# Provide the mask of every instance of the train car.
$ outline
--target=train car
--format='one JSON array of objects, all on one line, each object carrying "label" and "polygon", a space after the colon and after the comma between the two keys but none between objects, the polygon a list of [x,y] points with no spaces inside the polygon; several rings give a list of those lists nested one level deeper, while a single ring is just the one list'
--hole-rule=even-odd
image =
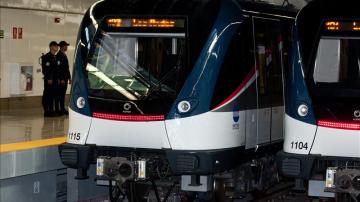
[{"label": "train car", "polygon": [[292,48],[291,67],[287,73],[286,107],[284,147],[278,156],[278,164],[283,175],[301,179],[309,180],[309,190],[321,185],[323,190],[342,193],[348,192],[356,195],[360,193],[360,112],[360,73],[359,57],[360,43],[359,13],[353,8],[359,3],[355,1],[340,2],[333,0],[314,0],[302,9],[297,16]]},{"label": "train car", "polygon": [[63,163],[69,167],[78,169],[79,178],[86,177],[86,171],[91,163],[97,162],[97,178],[116,181],[120,184],[130,180],[138,181],[156,178],[160,176],[181,176],[182,189],[192,191],[209,191],[212,187],[211,175],[232,169],[240,164],[274,151],[281,149],[283,137],[282,127],[283,107],[283,68],[289,65],[288,52],[291,30],[296,14],[295,9],[289,5],[284,7],[265,4],[255,4],[250,1],[221,0],[176,0],[170,1],[148,0],[125,0],[121,1],[105,0],[94,3],[84,16],[79,32],[76,48],[69,116],[70,123],[67,143],[59,146],[60,155]]}]

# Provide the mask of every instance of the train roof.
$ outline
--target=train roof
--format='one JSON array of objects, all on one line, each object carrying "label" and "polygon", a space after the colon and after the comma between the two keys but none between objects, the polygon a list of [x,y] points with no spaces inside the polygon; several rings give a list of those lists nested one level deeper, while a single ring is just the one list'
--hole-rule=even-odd
[{"label": "train roof", "polygon": [[[113,14],[114,15],[119,14],[124,15],[128,14],[135,15],[180,15],[191,16],[198,12],[201,16],[208,17],[211,15],[216,15],[220,7],[221,1],[227,1],[225,0],[155,0],[104,0],[94,4],[93,14],[96,19],[100,19],[104,16]],[[255,11],[259,13],[265,13],[295,17],[298,11],[293,5],[289,4],[283,5],[285,6],[272,4],[263,1],[241,0],[233,0],[240,5],[243,10],[248,11]]]},{"label": "train roof", "polygon": [[344,19],[348,18],[353,19],[359,19],[360,15],[358,12],[357,8],[359,4],[358,0],[348,0],[344,1],[334,0],[313,0],[302,9],[301,9],[296,19],[296,25],[299,36],[301,50],[303,63],[304,63],[306,67],[311,63],[311,56],[315,50],[316,43],[322,22],[323,22],[324,18],[337,19]]},{"label": "train roof", "polygon": [[282,16],[286,16],[295,18],[299,10],[294,6],[291,4],[277,5],[262,1],[260,2],[255,2],[252,0],[238,0],[238,2],[241,6],[242,9],[246,11],[255,11],[259,13],[269,14]]},{"label": "train roof", "polygon": [[168,1],[162,0],[105,0],[94,4],[93,13],[96,19],[100,19],[106,15],[164,15],[162,16],[171,15],[177,15],[188,16],[197,11],[201,11],[207,13],[216,13],[219,9],[220,5],[218,0],[172,0]]}]

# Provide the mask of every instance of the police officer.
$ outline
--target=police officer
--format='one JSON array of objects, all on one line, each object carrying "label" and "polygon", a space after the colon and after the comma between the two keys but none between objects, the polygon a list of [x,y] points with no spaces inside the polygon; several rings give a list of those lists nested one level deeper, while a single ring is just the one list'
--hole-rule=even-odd
[{"label": "police officer", "polygon": [[68,111],[65,108],[65,96],[67,88],[67,83],[71,84],[71,77],[69,69],[69,64],[68,59],[66,53],[67,49],[70,44],[65,41],[61,41],[60,43],[59,41],[60,50],[57,55],[61,62],[61,65],[59,71],[59,81],[60,79],[58,94],[59,104],[60,110],[60,114],[68,115]]},{"label": "police officer", "polygon": [[55,116],[54,109],[54,105],[56,86],[58,81],[57,78],[57,72],[60,66],[61,62],[57,57],[56,54],[57,53],[59,49],[59,45],[55,41],[51,41],[53,42],[50,42],[49,47],[50,51],[46,54],[41,57],[42,71],[44,78],[44,89],[43,94],[42,101],[44,112],[44,116],[48,117]]}]

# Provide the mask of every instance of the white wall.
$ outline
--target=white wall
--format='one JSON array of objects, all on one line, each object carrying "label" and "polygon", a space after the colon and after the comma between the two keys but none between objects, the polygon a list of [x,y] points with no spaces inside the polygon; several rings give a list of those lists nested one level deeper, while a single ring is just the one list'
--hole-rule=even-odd
[{"label": "white wall", "polygon": [[[53,40],[58,42],[64,40],[70,43],[68,51],[68,56],[71,70],[73,62],[74,46],[77,35],[78,28],[82,18],[82,14],[95,0],[0,0],[0,30],[4,30],[4,38],[0,40],[0,98],[4,98],[11,97],[10,86],[17,82],[10,79],[13,66],[6,64],[17,63],[21,65],[33,65],[33,91],[23,96],[37,96],[42,95],[43,85],[42,74],[40,70],[41,66],[37,62],[42,53],[48,53],[48,43]],[[13,27],[21,27],[23,31],[23,39],[12,39]],[[60,18],[60,23],[55,23],[54,18]]]},{"label": "white wall", "polygon": [[70,12],[74,12],[81,13],[85,12],[88,7],[93,3],[97,1],[95,0],[1,0],[0,2],[0,6],[5,7],[25,8],[30,9],[39,9],[55,11]]}]

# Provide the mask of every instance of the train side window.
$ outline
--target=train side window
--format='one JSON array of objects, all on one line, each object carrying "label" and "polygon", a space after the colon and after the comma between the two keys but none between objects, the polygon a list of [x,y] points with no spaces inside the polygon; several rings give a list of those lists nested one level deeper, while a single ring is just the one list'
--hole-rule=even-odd
[{"label": "train side window", "polygon": [[283,105],[283,69],[287,64],[287,55],[289,42],[289,38],[283,38],[289,35],[291,27],[286,25],[279,20],[266,19],[260,18],[254,18],[255,41],[256,57],[256,61],[258,73],[258,84],[259,108]]},{"label": "train side window", "polygon": [[246,18],[242,24],[238,31],[234,36],[229,46],[225,56],[224,61],[221,67],[219,75],[214,92],[211,107],[212,109],[215,108],[230,96],[239,86],[250,72],[254,65],[253,49],[252,36],[252,26],[250,18]]},{"label": "train side window", "polygon": [[[91,47],[91,41],[93,38],[95,34],[96,30],[91,21],[89,20],[84,20],[80,26],[85,28],[82,30],[81,31],[79,41],[80,39],[81,45],[80,44],[81,51],[81,55],[82,61],[86,61]],[[84,69],[85,71],[86,64],[83,64]]]}]

